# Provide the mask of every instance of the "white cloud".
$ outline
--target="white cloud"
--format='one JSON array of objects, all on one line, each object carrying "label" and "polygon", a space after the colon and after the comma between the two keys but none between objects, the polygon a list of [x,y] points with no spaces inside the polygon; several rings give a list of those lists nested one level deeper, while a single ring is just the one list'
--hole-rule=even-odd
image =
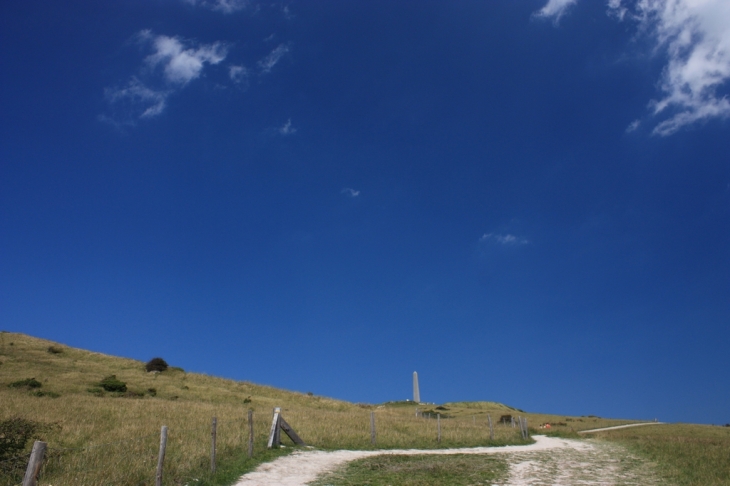
[{"label": "white cloud", "polygon": [[[146,58],[146,62],[153,67],[162,66],[166,80],[171,83],[184,84],[200,76],[202,70],[206,63],[214,65],[224,60],[227,54],[227,47],[220,42],[196,47],[186,47],[179,38],[160,35],[151,39],[155,52]],[[145,31],[141,34],[141,38],[151,38],[149,31]]]},{"label": "white cloud", "polygon": [[650,103],[650,107],[656,116],[667,114],[668,118],[658,124],[652,132],[659,135],[670,135],[685,126],[712,118],[725,118],[730,116],[730,103],[726,96],[718,95],[718,90],[727,85],[730,80],[730,2],[726,0],[642,0],[636,5],[634,18],[653,36],[658,48],[665,49],[669,58],[660,82],[663,97]]},{"label": "white cloud", "polygon": [[250,0],[185,0],[186,3],[196,6],[200,6],[226,14],[230,14],[247,8],[250,4]]},{"label": "white cloud", "polygon": [[286,123],[281,127],[277,130],[280,134],[285,136],[294,134],[297,130],[296,128],[292,126],[292,124],[291,119],[288,119]]},{"label": "white cloud", "polygon": [[[149,30],[143,30],[135,36],[137,42],[147,48],[152,47],[152,53],[145,58],[146,69],[140,69],[137,76],[131,76],[127,84],[121,87],[105,88],[105,97],[110,104],[114,116],[104,115],[98,118],[119,126],[134,125],[134,120],[141,118],[152,118],[158,116],[165,110],[169,96],[181,89],[194,79],[200,77],[205,66],[218,64],[224,60],[227,54],[227,47],[218,41],[212,44],[196,45],[190,41],[184,41],[179,38],[162,35],[155,35]],[[232,67],[229,73],[234,82],[244,80],[245,67]]]},{"label": "white cloud", "polygon": [[641,123],[640,120],[635,120],[627,126],[626,131],[628,133],[630,133],[634,131],[639,127]]},{"label": "white cloud", "polygon": [[361,191],[350,188],[345,188],[341,190],[341,194],[344,194],[354,198],[359,196]]},{"label": "white cloud", "polygon": [[266,74],[270,72],[276,64],[280,61],[283,56],[289,52],[289,47],[285,44],[280,44],[268,54],[265,58],[258,62],[260,68],[262,73]]},{"label": "white cloud", "polygon": [[577,0],[549,0],[547,4],[535,14],[538,16],[553,19],[557,22],[566,12],[568,8],[577,2]]},{"label": "white cloud", "polygon": [[[653,133],[662,136],[670,135],[684,127],[714,118],[730,118],[730,102],[726,94],[719,91],[727,88],[730,81],[730,0],[608,0],[609,13],[621,20],[628,18],[638,23],[640,32],[648,36],[653,44],[655,52],[667,54],[667,62],[659,82],[662,97],[649,103],[652,116],[665,118],[654,127]],[[559,17],[574,0],[551,0],[539,11],[538,15]],[[639,126],[634,121],[626,130],[630,131]]]},{"label": "white cloud", "polygon": [[503,245],[522,245],[530,243],[527,239],[509,234],[504,235],[500,234],[486,233],[481,236],[479,240],[481,242],[486,242],[491,241]]},{"label": "white cloud", "polygon": [[247,84],[249,73],[247,69],[244,66],[232,65],[229,68],[229,76],[232,81],[237,84]]},{"label": "white cloud", "polygon": [[111,104],[115,105],[124,104],[126,107],[125,111],[130,112],[134,117],[145,118],[150,118],[161,114],[165,107],[169,91],[157,91],[146,86],[140,81],[136,77],[132,77],[126,86],[119,88],[105,88],[105,97]]}]

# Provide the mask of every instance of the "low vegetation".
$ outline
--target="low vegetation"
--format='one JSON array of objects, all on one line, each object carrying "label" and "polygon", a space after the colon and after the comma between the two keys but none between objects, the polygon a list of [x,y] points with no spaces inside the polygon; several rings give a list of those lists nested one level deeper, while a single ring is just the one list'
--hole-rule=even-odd
[{"label": "low vegetation", "polygon": [[419,456],[397,455],[382,455],[353,461],[342,468],[317,480],[312,486],[349,486],[353,485],[386,486],[394,485],[407,486],[441,485],[460,486],[491,485],[496,480],[503,478],[507,472],[507,465],[503,458],[491,456],[457,455],[431,455]]},{"label": "low vegetation", "polygon": [[163,359],[156,356],[146,363],[145,368],[147,372],[162,372],[167,370],[168,366],[167,362]]},{"label": "low vegetation", "polygon": [[714,486],[730,484],[730,427],[684,424],[661,424],[644,427],[621,429],[593,434],[596,438],[620,442],[632,450],[656,463],[666,483],[680,486],[691,485]]},{"label": "low vegetation", "polygon": [[[16,427],[23,433],[14,439],[0,431],[0,486],[18,484],[34,440],[48,442],[48,458],[42,470],[40,485],[153,485],[161,425],[169,426],[164,485],[226,485],[257,465],[295,449],[283,434],[285,448],[266,450],[272,407],[280,407],[286,420],[308,444],[321,449],[372,449],[460,447],[527,443],[509,421],[497,423],[503,415],[528,417],[531,433],[547,433],[564,437],[578,437],[576,431],[630,423],[593,416],[573,417],[529,413],[495,402],[455,402],[436,405],[418,405],[410,401],[392,402],[379,405],[349,403],[306,393],[300,393],[191,373],[171,365],[159,372],[148,372],[146,363],[77,349],[20,334],[1,333],[0,346],[0,427]],[[663,467],[669,482],[680,484],[727,484],[729,471],[730,428],[691,426],[651,426],[600,434],[605,440],[619,440]],[[428,458],[375,459],[354,463],[349,474],[373,476],[369,484],[409,484],[404,480],[430,470],[453,475],[445,483],[462,484],[456,470],[478,471],[471,458],[432,456]],[[211,418],[217,417],[217,473],[210,473]],[[247,458],[248,410],[254,410],[254,458]],[[496,459],[471,484],[489,484],[489,474],[500,474],[501,463]],[[370,413],[376,414],[376,445],[370,444]],[[440,414],[442,442],[437,442],[437,418]],[[494,437],[490,438],[488,416],[493,421]],[[375,479],[375,472],[382,470],[384,479]],[[550,422],[550,429],[539,427]]]},{"label": "low vegetation", "polygon": [[[172,366],[158,373],[147,372],[145,363],[86,351],[19,334],[5,333],[0,337],[0,421],[21,418],[38,425],[24,443],[16,462],[25,464],[34,439],[48,442],[48,458],[42,470],[41,484],[114,485],[141,485],[153,482],[161,425],[170,427],[165,464],[165,484],[226,484],[258,464],[292,450],[294,445],[284,436],[284,449],[266,450],[272,407],[279,406],[288,422],[307,443],[320,449],[428,448],[525,443],[516,428],[495,425],[494,438],[490,440],[487,417],[514,412],[512,408],[493,402],[483,402],[471,408],[446,404],[448,417],[441,416],[442,442],[437,444],[437,416],[416,417],[416,404],[409,402],[378,405],[354,404],[306,393],[289,392],[269,387],[189,373]],[[211,421],[217,418],[217,473],[210,474]],[[254,410],[254,458],[247,458],[248,409]],[[370,412],[376,413],[377,442],[374,447],[370,441]],[[0,486],[17,484],[17,476],[1,475]],[[436,413],[435,406],[421,408]],[[59,353],[48,351],[50,347],[63,350]]]}]

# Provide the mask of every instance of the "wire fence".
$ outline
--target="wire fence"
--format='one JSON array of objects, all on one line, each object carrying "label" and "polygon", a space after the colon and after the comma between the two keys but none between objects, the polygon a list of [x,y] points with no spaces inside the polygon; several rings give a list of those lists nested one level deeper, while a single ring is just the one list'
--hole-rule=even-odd
[{"label": "wire fence", "polygon": [[[490,416],[449,417],[438,414],[409,416],[387,411],[369,412],[355,415],[345,412],[306,409],[283,409],[288,421],[308,443],[325,449],[338,448],[383,448],[406,447],[419,448],[458,447],[468,445],[498,445],[515,440],[514,422],[507,424],[493,423]],[[135,486],[154,485],[160,454],[160,430],[116,441],[93,443],[77,447],[64,447],[48,444],[39,477],[42,484],[72,484],[76,486]],[[202,420],[194,427],[171,427],[167,430],[162,481],[163,485],[192,485],[215,469],[216,458],[246,457],[249,449],[248,419],[219,422],[214,418],[212,422],[204,426]],[[24,454],[0,460],[0,471],[12,471],[0,480],[0,486],[19,485],[31,454]],[[258,453],[265,448],[271,426],[271,415],[258,413],[254,420],[256,431],[254,439]],[[528,438],[526,418],[518,421],[523,440]]]}]

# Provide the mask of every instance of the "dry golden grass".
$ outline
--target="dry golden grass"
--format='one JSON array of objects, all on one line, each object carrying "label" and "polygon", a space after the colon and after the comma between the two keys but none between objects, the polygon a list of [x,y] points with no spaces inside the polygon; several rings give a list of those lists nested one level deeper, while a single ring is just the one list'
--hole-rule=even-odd
[{"label": "dry golden grass", "polygon": [[[383,405],[359,405],[332,399],[171,369],[158,374],[147,373],[142,362],[94,353],[15,333],[0,333],[0,421],[17,416],[52,426],[43,429],[40,438],[48,442],[49,459],[44,467],[41,484],[108,485],[140,485],[153,483],[161,425],[170,427],[165,466],[165,484],[183,484],[199,479],[195,484],[213,484],[210,469],[211,420],[214,415],[218,420],[217,453],[222,464],[238,461],[236,467],[244,470],[272,456],[264,451],[274,406],[282,407],[284,417],[308,444],[325,449],[370,449],[370,411],[376,415],[377,448],[425,448],[515,444],[523,442],[516,428],[496,424],[501,414],[527,416],[532,429],[542,422],[565,422],[565,430],[598,427],[626,422],[583,417],[566,422],[569,418],[523,413],[496,402],[453,403],[443,405],[447,410],[437,410],[434,405],[421,405],[420,410],[430,412],[432,418],[415,417],[416,404],[403,402]],[[106,393],[101,397],[94,394],[96,384],[110,374],[127,383],[129,397]],[[255,456],[253,461],[237,460],[245,456],[247,432],[246,416],[249,409],[254,409]],[[36,396],[30,390],[8,388],[8,383],[33,377],[43,384],[39,390],[60,397]],[[442,442],[438,444],[435,414],[441,412]],[[490,440],[486,414],[492,415],[496,437]],[[13,484],[11,478],[2,478],[0,485]]]},{"label": "dry golden grass", "polygon": [[662,424],[656,425],[602,432],[593,434],[596,438],[620,442],[653,461],[657,463],[667,484],[709,486],[730,485],[730,427],[687,424]]}]

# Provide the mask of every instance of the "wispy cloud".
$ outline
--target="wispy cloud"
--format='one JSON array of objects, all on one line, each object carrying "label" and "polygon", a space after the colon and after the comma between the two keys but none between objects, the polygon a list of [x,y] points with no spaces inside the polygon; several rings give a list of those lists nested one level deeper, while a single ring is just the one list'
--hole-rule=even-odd
[{"label": "wispy cloud", "polygon": [[296,128],[292,126],[292,122],[289,118],[286,123],[278,129],[278,132],[282,135],[286,136],[291,135],[297,132]]},{"label": "wispy cloud", "polygon": [[149,30],[143,30],[135,36],[136,41],[145,48],[152,51],[144,60],[142,67],[125,85],[105,88],[104,95],[115,115],[101,115],[99,119],[111,122],[118,126],[134,125],[134,120],[156,117],[164,111],[169,97],[192,81],[201,76],[206,65],[216,65],[223,61],[227,54],[227,46],[220,42],[209,44],[199,44],[176,37],[161,35],[155,35]]},{"label": "wispy cloud", "polygon": [[224,60],[227,54],[227,46],[220,42],[204,45],[187,47],[180,38],[162,35],[154,36],[149,30],[140,32],[140,38],[144,41],[148,41],[155,51],[145,59],[146,63],[153,68],[161,66],[166,80],[170,83],[183,85],[200,76],[205,64],[215,65]]},{"label": "wispy cloud", "polygon": [[485,233],[480,237],[479,242],[491,242],[496,243],[502,245],[524,245],[530,243],[527,239],[510,234],[505,234]]},{"label": "wispy cloud", "polygon": [[636,130],[637,130],[641,123],[640,120],[635,120],[629,124],[626,129],[626,133],[630,133]]},{"label": "wispy cloud", "polygon": [[231,14],[246,9],[252,3],[248,0],[184,0],[186,3],[197,6],[201,6],[206,8],[226,14]]},{"label": "wispy cloud", "polygon": [[[638,24],[639,32],[647,36],[653,44],[654,52],[666,54],[667,62],[659,83],[661,97],[648,103],[652,117],[663,118],[653,129],[653,134],[664,136],[670,135],[685,127],[715,118],[730,118],[730,102],[726,94],[718,93],[730,83],[730,0],[608,0],[608,12],[620,20],[630,19]],[[536,14],[557,19],[574,0],[551,0]],[[632,131],[639,126],[633,121],[626,131]]]},{"label": "wispy cloud", "polygon": [[[149,118],[157,116],[164,110],[170,91],[154,90],[144,85],[140,80],[133,76],[125,86],[119,87],[106,88],[104,93],[106,98],[109,103],[118,107],[118,110],[124,114],[124,118],[134,117],[143,118]],[[105,116],[100,119],[109,120],[113,119],[109,117]]]},{"label": "wispy cloud", "polygon": [[285,44],[280,44],[275,48],[264,58],[257,63],[261,71],[261,73],[266,74],[270,72],[276,64],[280,61],[282,57],[290,51],[289,45]]},{"label": "wispy cloud", "polygon": [[663,97],[650,103],[650,108],[655,116],[665,115],[669,116],[654,128],[653,133],[665,136],[673,133],[685,126],[712,118],[725,118],[730,116],[730,103],[726,96],[719,96],[718,89],[730,82],[730,3],[726,0],[642,0],[636,6],[633,17],[654,39],[658,48],[667,50],[668,60],[660,82]]},{"label": "wispy cloud", "polygon": [[345,188],[341,190],[341,193],[354,198],[359,196],[361,191],[350,188]]},{"label": "wispy cloud", "polygon": [[577,0],[549,0],[544,7],[535,13],[535,16],[553,19],[557,23],[564,14],[566,13],[567,9],[577,2]]},{"label": "wispy cloud", "polygon": [[229,68],[229,76],[231,80],[237,85],[247,87],[248,83],[249,74],[248,69],[243,66],[239,65],[230,65]]}]

